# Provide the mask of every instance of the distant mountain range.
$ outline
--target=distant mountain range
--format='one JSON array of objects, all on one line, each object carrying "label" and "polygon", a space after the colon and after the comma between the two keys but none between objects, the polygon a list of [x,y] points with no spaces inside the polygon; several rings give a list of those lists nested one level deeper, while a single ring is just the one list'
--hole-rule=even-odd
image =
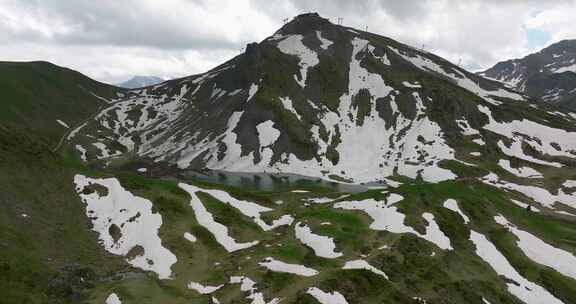
[{"label": "distant mountain range", "polygon": [[130,79],[126,81],[119,83],[115,84],[115,85],[123,88],[132,89],[145,87],[155,85],[161,83],[167,79],[155,76],[135,76]]},{"label": "distant mountain range", "polygon": [[517,90],[535,98],[540,99],[545,102],[558,104],[576,111],[576,40],[563,40],[548,47],[536,53],[532,54],[520,59],[513,59],[497,63],[495,66],[478,74],[486,77],[500,81]]}]

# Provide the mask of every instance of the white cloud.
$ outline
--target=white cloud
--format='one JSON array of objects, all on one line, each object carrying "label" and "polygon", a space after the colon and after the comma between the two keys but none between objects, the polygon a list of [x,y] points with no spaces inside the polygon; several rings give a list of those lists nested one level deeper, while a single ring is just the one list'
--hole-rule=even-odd
[{"label": "white cloud", "polygon": [[574,37],[576,26],[572,16],[576,9],[576,0],[538,1],[534,0],[520,1],[473,0],[467,1],[445,0],[406,0],[402,1],[382,0],[348,1],[338,0],[288,0],[272,4],[264,0],[225,0],[219,1],[197,0],[127,0],[123,1],[105,0],[98,1],[82,0],[69,1],[49,0],[0,0],[0,60],[46,60],[75,69],[100,80],[109,81],[121,80],[135,74],[175,77],[202,72],[234,56],[247,42],[260,41],[281,27],[283,18],[310,11],[317,11],[326,18],[344,17],[344,25],[365,29],[367,25],[370,31],[419,47],[424,44],[426,49],[455,62],[462,58],[466,67],[485,68],[500,60],[522,56],[534,50],[527,49],[526,29],[537,29],[549,32],[553,41]]},{"label": "white cloud", "polygon": [[551,41],[556,41],[564,39],[576,39],[576,22],[574,22],[576,13],[576,1],[571,1],[573,2],[564,3],[557,5],[546,10],[539,11],[535,14],[526,20],[526,25],[528,28],[539,29],[549,32],[552,37]]}]

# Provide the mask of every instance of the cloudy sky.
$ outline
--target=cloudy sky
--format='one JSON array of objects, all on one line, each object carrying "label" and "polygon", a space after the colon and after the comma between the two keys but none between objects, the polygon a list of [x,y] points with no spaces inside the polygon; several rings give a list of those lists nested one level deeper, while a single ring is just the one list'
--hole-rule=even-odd
[{"label": "cloudy sky", "polygon": [[246,43],[262,40],[277,30],[282,24],[282,20],[304,12],[319,12],[321,16],[335,20],[339,17],[344,18],[344,25],[363,29],[368,26],[369,31],[390,37],[411,45],[425,48],[454,62],[462,58],[465,66],[472,70],[486,68],[501,60],[520,57],[560,40],[576,38],[576,0],[357,0],[353,1],[333,0],[85,0],[0,0],[0,61],[15,61],[44,60],[75,69],[103,82],[118,82],[135,75],[154,75],[166,77],[176,77],[202,72],[238,54]]}]

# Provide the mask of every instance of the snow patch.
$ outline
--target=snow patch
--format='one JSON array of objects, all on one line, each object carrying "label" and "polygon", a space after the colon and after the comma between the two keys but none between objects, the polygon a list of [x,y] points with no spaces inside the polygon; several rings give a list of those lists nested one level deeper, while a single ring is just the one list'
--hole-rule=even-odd
[{"label": "snow patch", "polygon": [[255,241],[243,243],[239,243],[230,236],[228,234],[228,228],[225,226],[215,221],[213,215],[208,212],[196,194],[197,191],[203,191],[202,189],[189,185],[183,183],[179,183],[178,186],[185,191],[188,192],[191,198],[190,204],[195,214],[196,219],[199,224],[204,227],[213,234],[217,242],[223,246],[228,252],[232,252],[248,248],[257,245],[260,241]]},{"label": "snow patch", "polygon": [[106,298],[105,303],[106,304],[122,304],[122,303],[119,297],[116,293],[112,293]]},{"label": "snow patch", "polygon": [[280,135],[280,131],[277,129],[273,127],[274,123],[274,122],[270,120],[257,124],[256,128],[258,133],[258,136],[261,147],[268,147],[274,144]]},{"label": "snow patch", "polygon": [[412,88],[422,88],[422,86],[417,82],[416,82],[413,84],[409,82],[405,81],[402,82],[402,83],[405,87]]},{"label": "snow patch", "polygon": [[360,201],[344,201],[334,204],[334,207],[347,210],[360,210],[366,212],[374,221],[370,224],[370,228],[374,230],[385,230],[394,233],[410,233],[416,235],[433,243],[442,249],[447,250],[452,250],[449,239],[445,236],[436,223],[432,214],[424,212],[423,217],[428,223],[425,234],[421,234],[411,227],[404,224],[405,215],[399,212],[394,204],[403,200],[403,197],[397,194],[392,194],[384,201],[377,201],[373,199],[368,199]]},{"label": "snow patch", "polygon": [[84,147],[78,144],[75,145],[76,150],[77,150],[81,153],[80,156],[83,161],[87,161],[86,155],[87,151]]},{"label": "snow patch", "polygon": [[510,199],[511,202],[520,207],[524,209],[528,209],[526,208],[530,207],[530,210],[534,212],[540,212],[540,210],[535,207],[532,206],[528,204],[518,201],[519,200]]},{"label": "snow patch", "polygon": [[510,280],[512,280],[516,283],[508,282],[506,284],[509,292],[528,304],[564,304],[545,289],[521,276],[512,266],[497,248],[483,235],[472,230],[470,232],[470,240],[476,245],[476,254],[492,267],[495,270],[497,274],[505,277]]},{"label": "snow patch", "polygon": [[313,249],[313,250],[317,256],[332,259],[337,258],[343,255],[341,252],[335,252],[336,246],[333,238],[325,236],[315,234],[311,231],[310,227],[299,222],[295,226],[295,234],[296,238],[300,240],[304,244]]},{"label": "snow patch", "polygon": [[505,159],[500,159],[498,163],[498,165],[508,172],[513,174],[519,177],[528,178],[543,178],[542,174],[534,169],[529,167],[521,167],[515,168],[511,167],[510,162],[509,160]]},{"label": "snow patch", "polygon": [[560,188],[557,195],[552,194],[548,190],[534,186],[520,185],[500,180],[498,176],[493,173],[491,173],[481,178],[482,181],[488,184],[502,189],[516,191],[521,193],[539,203],[551,209],[555,209],[554,204],[558,202],[565,204],[573,208],[576,208],[576,194],[567,194]]},{"label": "snow patch", "polygon": [[336,291],[330,292],[325,292],[322,290],[316,287],[311,287],[306,290],[306,294],[307,293],[314,297],[319,303],[324,304],[349,304],[346,300],[343,295]]},{"label": "snow patch", "polygon": [[263,293],[257,291],[255,287],[256,283],[248,277],[242,276],[232,276],[230,279],[230,284],[241,284],[240,290],[244,292],[248,292],[249,294],[247,298],[252,300],[251,304],[278,304],[283,300],[280,298],[274,298],[268,302],[265,301]]},{"label": "snow patch", "polygon": [[183,236],[186,239],[191,242],[196,242],[197,240],[197,239],[193,234],[186,232],[185,232]]},{"label": "snow patch", "polygon": [[309,68],[313,67],[319,63],[318,55],[312,50],[305,46],[302,42],[303,36],[301,35],[290,35],[285,38],[277,44],[278,49],[282,52],[289,55],[293,55],[297,56],[300,60],[299,67],[300,65],[300,80],[296,76],[295,79],[301,87],[305,87],[307,77],[307,73]]},{"label": "snow patch", "polygon": [[268,257],[258,264],[264,267],[271,271],[276,272],[281,272],[294,274],[308,277],[317,275],[319,272],[311,268],[302,265],[294,264],[290,264],[280,261],[276,260],[272,257]]},{"label": "snow patch", "polygon": [[328,49],[329,46],[333,44],[333,42],[322,37],[321,33],[320,31],[316,31],[316,33],[317,37],[321,44],[320,47],[325,50]]},{"label": "snow patch", "polygon": [[61,120],[57,119],[57,122],[64,127],[68,129],[71,128],[67,125],[69,124],[67,124]]},{"label": "snow patch", "polygon": [[224,285],[213,286],[203,285],[199,283],[195,282],[190,282],[187,284],[187,288],[190,289],[194,290],[201,294],[210,294],[216,291],[224,286]]},{"label": "snow patch", "polygon": [[359,260],[355,260],[349,261],[346,262],[342,269],[362,269],[370,271],[387,279],[388,279],[388,276],[382,271],[369,264],[367,261],[360,259]]},{"label": "snow patch", "polygon": [[291,99],[288,97],[280,97],[280,100],[286,110],[290,111],[292,113],[300,120],[302,119],[301,115],[294,109]]},{"label": "snow patch", "polygon": [[468,224],[470,221],[468,217],[461,211],[456,200],[452,199],[447,199],[443,204],[444,207],[453,211],[459,214],[463,219],[465,224]]},{"label": "snow patch", "polygon": [[[486,106],[478,105],[479,111],[485,114],[489,119],[489,123],[482,127],[487,130],[511,139],[515,145],[520,145],[523,143],[527,144],[544,155],[571,157],[572,158],[576,156],[576,132],[569,132],[565,130],[550,127],[525,119],[508,122],[498,122],[492,117],[490,109]],[[525,158],[523,153],[516,157],[532,161]],[[515,148],[521,150],[521,146]]]},{"label": "snow patch", "polygon": [[513,233],[518,239],[516,244],[529,258],[535,262],[549,267],[566,276],[576,279],[576,257],[571,253],[552,246],[533,235],[525,231],[521,230],[509,222],[506,218],[500,215],[494,217],[495,221],[502,226],[507,227],[509,231]]},{"label": "snow patch", "polygon": [[[134,195],[122,187],[118,180],[114,178],[96,179],[77,174],[74,178],[77,193],[86,204],[86,214],[90,219],[93,225],[92,230],[98,232],[100,241],[107,251],[113,254],[124,256],[137,247],[142,249],[140,254],[126,261],[132,266],[157,273],[160,279],[168,279],[172,275],[171,266],[176,263],[177,259],[175,255],[163,246],[158,233],[162,223],[162,218],[160,214],[152,212],[153,204],[148,200]],[[106,196],[94,189],[91,193],[86,187],[91,185],[98,185],[104,187],[107,191]]]}]

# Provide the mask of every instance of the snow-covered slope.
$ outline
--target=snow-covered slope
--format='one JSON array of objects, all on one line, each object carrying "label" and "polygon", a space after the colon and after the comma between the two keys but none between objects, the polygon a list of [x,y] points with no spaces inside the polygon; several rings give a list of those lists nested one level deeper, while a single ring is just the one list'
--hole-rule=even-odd
[{"label": "snow-covered slope", "polygon": [[168,81],[158,85],[134,91],[137,95],[120,101],[104,110],[70,139],[72,147],[80,147],[88,161],[111,157],[132,157],[169,162],[181,168],[207,168],[217,170],[251,172],[281,172],[356,182],[384,181],[388,177],[399,175],[434,182],[458,178],[451,167],[460,160],[462,147],[480,146],[506,155],[540,163],[561,165],[576,152],[572,144],[541,138],[546,133],[576,137],[572,118],[566,114],[548,113],[529,103],[524,96],[498,83],[468,72],[434,55],[397,42],[388,38],[335,25],[315,14],[299,15],[263,42],[248,45],[245,53],[203,74]]}]

